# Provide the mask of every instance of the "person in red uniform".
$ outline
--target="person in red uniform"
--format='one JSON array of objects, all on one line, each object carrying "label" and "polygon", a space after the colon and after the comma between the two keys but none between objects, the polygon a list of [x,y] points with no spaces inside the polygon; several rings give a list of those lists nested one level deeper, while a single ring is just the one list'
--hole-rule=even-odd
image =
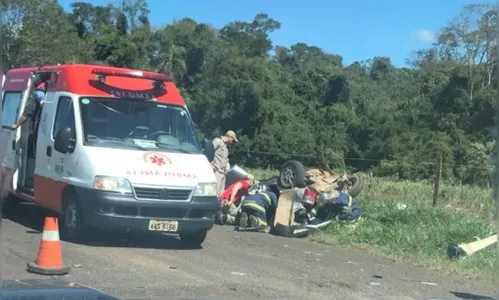
[{"label": "person in red uniform", "polygon": [[249,188],[254,184],[254,179],[252,175],[247,175],[244,179],[238,180],[228,187],[221,193],[220,198],[222,202],[221,205],[222,206],[218,216],[218,223],[222,225],[225,224],[233,225],[234,223],[235,217],[237,214],[242,197],[248,195]]}]

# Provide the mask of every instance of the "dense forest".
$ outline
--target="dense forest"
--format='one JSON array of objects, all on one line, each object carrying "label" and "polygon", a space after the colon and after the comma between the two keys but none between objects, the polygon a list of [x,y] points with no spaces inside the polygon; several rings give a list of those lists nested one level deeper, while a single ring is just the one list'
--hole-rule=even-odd
[{"label": "dense forest", "polygon": [[341,54],[327,53],[316,46],[298,43],[288,48],[273,44],[269,35],[281,27],[279,21],[264,13],[257,14],[252,20],[238,20],[218,28],[186,18],[163,27],[152,26],[148,18],[149,10],[145,0],[126,0],[119,6],[95,6],[86,2],[74,2],[68,12],[55,0],[4,0],[2,42],[2,61],[4,70],[15,67],[58,63],[95,62],[172,74],[183,94],[201,135],[210,137],[232,128],[242,137],[232,152],[231,161],[242,165],[275,166],[290,158],[297,158],[311,165],[320,163],[324,156],[332,167],[344,163],[350,168],[372,172],[376,175],[412,179],[431,178],[435,172],[435,161],[442,156],[444,179],[465,183],[486,184],[490,177],[489,154],[494,150],[490,131],[495,124],[497,17],[494,6],[481,4],[468,5],[438,33],[438,40],[429,49],[416,49],[408,58],[409,68],[397,68],[392,65],[389,55],[343,65]]}]

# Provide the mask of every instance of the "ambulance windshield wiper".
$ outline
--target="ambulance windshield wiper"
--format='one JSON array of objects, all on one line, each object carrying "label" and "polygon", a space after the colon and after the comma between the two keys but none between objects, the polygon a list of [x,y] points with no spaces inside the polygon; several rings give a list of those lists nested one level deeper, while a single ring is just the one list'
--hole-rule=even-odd
[{"label": "ambulance windshield wiper", "polygon": [[123,139],[124,138],[110,137],[100,137],[92,135],[88,135],[87,138],[89,140],[99,141],[106,142],[110,142],[122,145],[129,146],[136,148],[140,150],[149,150],[139,145],[138,145],[131,140]]},{"label": "ambulance windshield wiper", "polygon": [[160,148],[165,149],[182,152],[183,153],[191,154],[194,153],[190,151],[182,148],[173,146],[170,144],[158,142],[155,142],[156,146]]}]

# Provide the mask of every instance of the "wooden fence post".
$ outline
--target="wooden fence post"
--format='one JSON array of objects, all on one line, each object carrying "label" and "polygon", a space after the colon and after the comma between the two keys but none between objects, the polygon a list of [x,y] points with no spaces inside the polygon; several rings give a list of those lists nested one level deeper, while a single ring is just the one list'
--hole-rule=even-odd
[{"label": "wooden fence post", "polygon": [[436,166],[436,170],[434,184],[433,202],[433,206],[436,206],[438,202],[438,198],[440,189],[440,184],[442,165],[442,156],[441,154],[437,160]]}]

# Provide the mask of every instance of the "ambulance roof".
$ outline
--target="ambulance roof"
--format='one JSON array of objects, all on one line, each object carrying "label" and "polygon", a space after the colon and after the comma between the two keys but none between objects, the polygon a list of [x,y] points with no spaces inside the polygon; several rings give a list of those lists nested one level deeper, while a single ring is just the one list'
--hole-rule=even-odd
[{"label": "ambulance roof", "polygon": [[[88,64],[67,64],[60,65],[11,69],[6,74],[6,79],[3,87],[5,91],[24,91],[27,86],[28,79],[33,72],[54,72],[48,85],[48,91],[61,92],[67,92],[83,96],[92,97],[111,97],[141,100],[148,100],[152,98],[159,102],[184,106],[185,102],[172,80],[169,76],[152,72],[142,71],[130,69]],[[164,88],[154,88],[152,82],[164,84]],[[105,77],[105,81],[101,80]]]}]

